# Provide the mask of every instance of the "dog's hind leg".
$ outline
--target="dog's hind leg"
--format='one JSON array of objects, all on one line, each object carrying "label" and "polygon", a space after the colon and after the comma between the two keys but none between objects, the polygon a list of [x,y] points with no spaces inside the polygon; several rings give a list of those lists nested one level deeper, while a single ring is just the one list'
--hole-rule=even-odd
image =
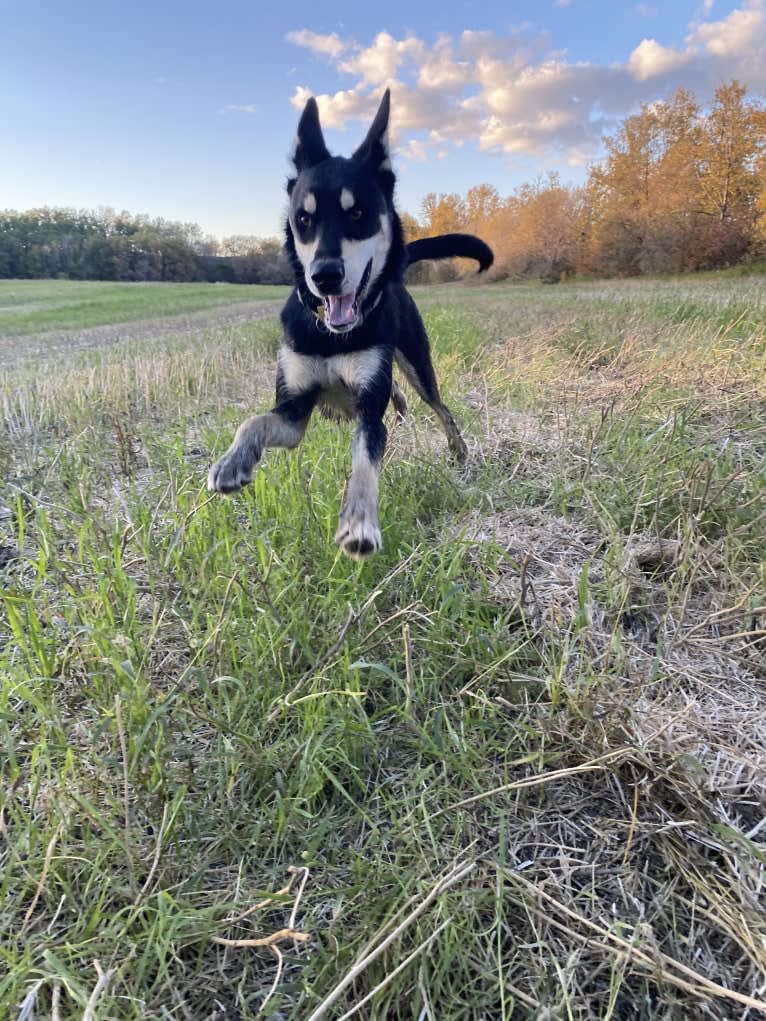
[{"label": "dog's hind leg", "polygon": [[397,348],[394,356],[397,364],[409,382],[420,396],[435,412],[443,427],[451,454],[459,463],[465,461],[467,454],[466,444],[450,411],[441,399],[425,335],[421,344],[409,346],[408,357]]},{"label": "dog's hind leg", "polygon": [[282,398],[270,412],[250,418],[240,425],[228,450],[210,470],[208,477],[208,490],[227,494],[235,492],[251,481],[255,467],[267,447],[295,448],[302,440],[319,392],[318,387],[309,391],[291,395],[282,393]]},{"label": "dog's hind leg", "polygon": [[408,413],[408,406],[406,396],[394,380],[392,386],[391,400],[398,420],[404,420]]}]

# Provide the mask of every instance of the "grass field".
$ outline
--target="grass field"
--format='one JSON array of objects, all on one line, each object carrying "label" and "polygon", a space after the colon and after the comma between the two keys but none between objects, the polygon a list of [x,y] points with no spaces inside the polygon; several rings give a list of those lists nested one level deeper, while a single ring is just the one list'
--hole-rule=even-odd
[{"label": "grass field", "polygon": [[[298,452],[270,452],[248,490],[234,499],[208,497],[205,474],[245,414],[270,403],[278,323],[201,319],[197,328],[112,329],[127,308],[91,284],[87,326],[112,323],[62,359],[45,340],[20,346],[3,376],[0,452],[0,724],[3,733],[0,839],[0,1017],[73,1019],[414,1019],[428,1021],[751,1019],[766,1016],[766,498],[766,296],[758,281],[710,279],[550,286],[455,286],[419,291],[445,395],[470,440],[469,462],[456,470],[429,412],[410,394],[410,419],[392,428],[382,484],[383,553],[361,565],[339,556],[332,539],[350,459],[350,430],[316,418]],[[29,330],[71,329],[66,285],[24,284],[24,306],[38,308]],[[218,301],[219,288],[193,289],[191,307],[155,286],[139,319]]]},{"label": "grass field", "polygon": [[79,330],[114,323],[122,323],[186,314],[249,302],[285,297],[289,289],[282,287],[195,284],[115,283],[56,281],[0,280],[0,353],[2,353],[2,337],[38,334],[47,331]]}]

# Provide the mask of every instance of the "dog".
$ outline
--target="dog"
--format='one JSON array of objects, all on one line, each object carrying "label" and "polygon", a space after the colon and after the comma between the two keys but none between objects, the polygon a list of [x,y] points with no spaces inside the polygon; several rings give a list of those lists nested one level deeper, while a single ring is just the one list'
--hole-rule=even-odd
[{"label": "dog", "polygon": [[406,399],[392,377],[393,362],[441,421],[452,456],[462,463],[468,450],[451,413],[441,399],[431,360],[427,335],[418,311],[402,280],[406,266],[420,260],[464,256],[478,261],[480,273],[491,266],[494,254],[484,242],[469,234],[453,234],[417,240],[406,246],[394,202],[395,181],[388,142],[390,93],[387,89],[366,137],[350,158],[332,156],[325,145],[316,100],[310,97],[299,121],[293,157],[295,173],[287,182],[288,211],[285,229],[286,251],[295,274],[295,286],[280,315],[285,336],[278,356],[275,405],[270,412],[247,419],[238,429],[230,447],[209,472],[208,489],[214,492],[233,494],[251,481],[256,465],[267,447],[295,448],[303,437],[315,406],[331,416],[352,419],[356,425],[352,443],[352,470],[334,540],[348,557],[361,559],[381,550],[382,542],[378,518],[379,475],[387,438],[384,414],[390,401],[401,418],[407,413]]}]

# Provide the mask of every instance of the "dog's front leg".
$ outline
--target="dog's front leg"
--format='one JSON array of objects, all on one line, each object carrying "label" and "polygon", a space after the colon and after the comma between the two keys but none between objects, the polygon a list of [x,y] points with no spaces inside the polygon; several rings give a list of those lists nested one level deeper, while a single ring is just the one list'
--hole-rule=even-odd
[{"label": "dog's front leg", "polygon": [[255,467],[267,447],[296,447],[302,439],[319,393],[317,388],[300,394],[284,395],[282,400],[268,413],[252,417],[241,424],[230,447],[220,460],[213,465],[208,476],[208,490],[227,494],[235,492],[251,481]]},{"label": "dog's front leg", "polygon": [[358,412],[356,429],[352,445],[352,473],[348,485],[344,504],[335,538],[336,542],[349,557],[361,559],[382,549],[382,542],[378,519],[378,480],[387,437],[387,431],[382,418],[382,410],[371,408],[369,404],[362,402]]}]

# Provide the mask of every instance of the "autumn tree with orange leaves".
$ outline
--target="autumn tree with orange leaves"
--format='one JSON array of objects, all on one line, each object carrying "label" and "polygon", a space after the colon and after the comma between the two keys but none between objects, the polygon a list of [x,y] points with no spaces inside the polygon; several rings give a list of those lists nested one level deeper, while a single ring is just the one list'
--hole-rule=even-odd
[{"label": "autumn tree with orange leaves", "polygon": [[[732,265],[742,260],[766,257],[766,112],[760,102],[748,98],[744,85],[734,81],[717,89],[711,106],[705,113],[689,90],[681,89],[668,100],[645,105],[639,113],[626,118],[614,135],[605,139],[606,159],[592,167],[583,188],[567,187],[555,173],[520,188],[505,199],[491,185],[477,185],[465,195],[429,193],[422,203],[419,218],[407,217],[407,234],[411,237],[465,230],[481,235],[495,250],[494,277],[536,277],[550,282],[581,272],[615,276],[689,271]],[[458,272],[454,267],[422,270],[422,279],[446,279]]]}]

